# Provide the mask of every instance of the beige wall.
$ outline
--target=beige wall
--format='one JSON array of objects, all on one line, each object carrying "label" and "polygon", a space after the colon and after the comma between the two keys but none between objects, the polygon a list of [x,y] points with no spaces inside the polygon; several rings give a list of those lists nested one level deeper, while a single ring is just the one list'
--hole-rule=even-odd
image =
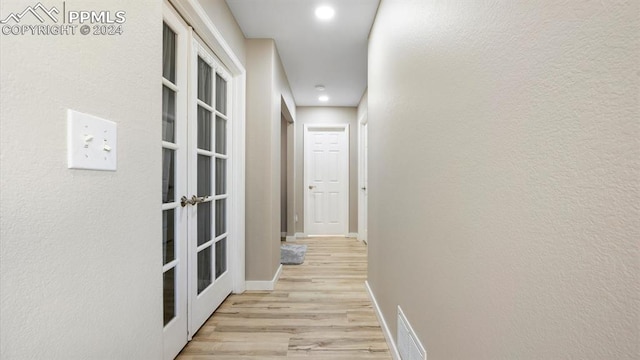
[{"label": "beige wall", "polygon": [[[118,36],[0,36],[0,151],[1,155],[0,178],[0,289],[2,296],[0,308],[0,359],[161,359],[162,352],[162,276],[160,196],[161,192],[161,111],[162,1],[91,1],[82,6],[83,10],[126,10],[125,34]],[[73,109],[117,122],[117,172],[72,170],[67,169],[66,109]],[[0,13],[17,12],[34,3],[29,1],[2,1]]]},{"label": "beige wall", "polygon": [[304,168],[304,149],[303,145],[304,127],[305,124],[349,124],[349,232],[354,233],[358,232],[358,203],[357,199],[358,187],[358,174],[357,151],[358,147],[357,138],[357,109],[354,107],[298,107],[297,111],[295,157],[295,198],[295,210],[298,216],[298,221],[296,224],[296,232],[300,233],[304,233],[304,202],[303,198],[304,194],[303,174]]},{"label": "beige wall", "polygon": [[246,190],[246,278],[250,281],[263,281],[272,279],[280,264],[280,200],[281,100],[290,103],[291,116],[295,119],[295,109],[292,96],[273,39],[247,39],[246,43],[247,59],[247,99]]},{"label": "beige wall", "polygon": [[640,143],[638,93],[639,1],[597,2],[564,2],[552,0],[521,2],[383,0],[370,38],[368,91],[370,144],[369,209],[369,282],[395,337],[397,304],[401,306],[433,359],[638,359],[639,335]]},{"label": "beige wall", "polygon": [[232,14],[225,0],[200,0],[199,2],[216,27],[220,32],[227,43],[243,65],[246,65],[246,59],[245,38],[243,33]]}]

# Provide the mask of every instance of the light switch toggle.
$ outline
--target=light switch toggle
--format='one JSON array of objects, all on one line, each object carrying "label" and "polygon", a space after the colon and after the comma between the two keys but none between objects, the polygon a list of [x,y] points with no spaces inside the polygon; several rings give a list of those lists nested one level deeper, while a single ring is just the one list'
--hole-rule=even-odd
[{"label": "light switch toggle", "polygon": [[67,129],[68,167],[74,169],[85,169],[115,171],[117,167],[117,127],[116,123],[93,115],[82,113],[69,109],[67,113]]}]

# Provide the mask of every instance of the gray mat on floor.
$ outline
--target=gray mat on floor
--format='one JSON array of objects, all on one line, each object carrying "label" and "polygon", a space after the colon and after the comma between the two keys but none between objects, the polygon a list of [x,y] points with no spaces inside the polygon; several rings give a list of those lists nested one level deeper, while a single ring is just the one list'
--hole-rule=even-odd
[{"label": "gray mat on floor", "polygon": [[288,265],[298,265],[303,263],[307,249],[307,245],[289,244],[282,244],[281,247],[281,264]]}]

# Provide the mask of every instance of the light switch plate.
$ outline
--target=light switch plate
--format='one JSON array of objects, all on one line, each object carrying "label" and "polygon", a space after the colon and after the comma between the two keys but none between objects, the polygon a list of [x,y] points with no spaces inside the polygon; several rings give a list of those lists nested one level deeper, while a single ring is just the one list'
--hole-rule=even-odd
[{"label": "light switch plate", "polygon": [[68,111],[67,124],[68,136],[67,134],[68,152],[68,168],[115,171],[117,167],[117,126],[115,122],[110,121],[91,115],[82,113],[69,109]]}]

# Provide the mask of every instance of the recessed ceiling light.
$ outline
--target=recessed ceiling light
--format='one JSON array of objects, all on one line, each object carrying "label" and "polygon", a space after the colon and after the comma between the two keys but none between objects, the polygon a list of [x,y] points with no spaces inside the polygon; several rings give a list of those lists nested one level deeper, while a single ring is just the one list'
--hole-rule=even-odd
[{"label": "recessed ceiling light", "polygon": [[319,85],[321,84],[315,86],[316,91],[317,90],[320,91],[324,91],[326,89],[324,85]]},{"label": "recessed ceiling light", "polygon": [[335,13],[335,11],[332,7],[328,6],[321,6],[317,8],[316,7],[315,13],[316,17],[321,20],[328,20],[334,17]]},{"label": "recessed ceiling light", "polygon": [[318,100],[322,102],[327,102],[329,99],[330,98],[326,95],[321,95],[323,96],[319,96]]}]

